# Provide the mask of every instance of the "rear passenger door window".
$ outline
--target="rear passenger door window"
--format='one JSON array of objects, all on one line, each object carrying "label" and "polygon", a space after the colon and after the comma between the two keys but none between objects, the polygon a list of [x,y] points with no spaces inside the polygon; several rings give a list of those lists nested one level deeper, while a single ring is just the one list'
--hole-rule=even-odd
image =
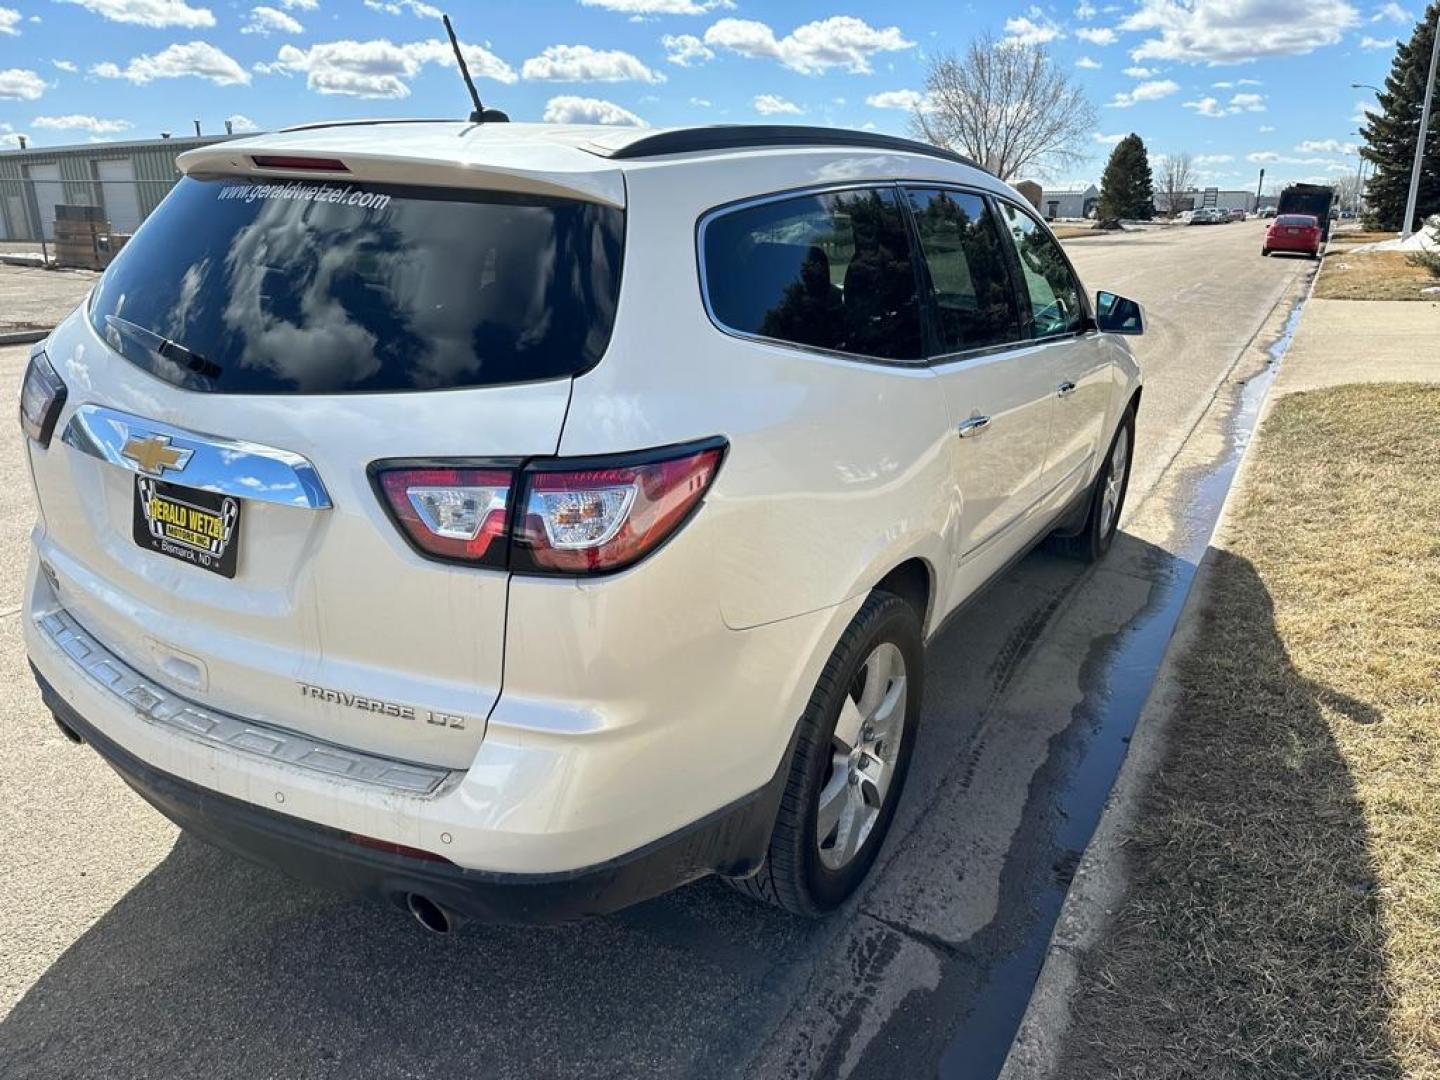
[{"label": "rear passenger door window", "polygon": [[1028,301],[1028,310],[1023,312],[1027,338],[1043,338],[1074,333],[1082,328],[1084,316],[1079,286],[1059,245],[1045,228],[1027,213],[1006,202],[999,202],[1005,233],[1013,242],[1024,284],[1024,299]]},{"label": "rear passenger door window", "polygon": [[895,361],[918,361],[922,356],[918,291],[905,223],[893,189],[884,188],[810,194],[768,201],[720,213],[706,221],[702,234],[702,256],[707,300],[713,316],[725,329],[801,346]]},{"label": "rear passenger door window", "polygon": [[985,199],[977,195],[947,190],[907,190],[912,209],[922,254],[928,273],[936,324],[937,350],[943,355],[1006,344],[1021,340],[1020,320],[1002,236]]}]

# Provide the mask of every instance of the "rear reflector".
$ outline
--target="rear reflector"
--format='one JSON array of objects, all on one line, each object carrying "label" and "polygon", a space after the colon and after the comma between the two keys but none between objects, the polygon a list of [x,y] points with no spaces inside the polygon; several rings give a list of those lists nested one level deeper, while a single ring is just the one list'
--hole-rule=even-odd
[{"label": "rear reflector", "polygon": [[424,467],[391,469],[379,473],[379,483],[389,509],[407,537],[425,555],[477,565],[504,567],[506,560],[506,525],[513,472],[507,469]]},{"label": "rear reflector", "polygon": [[348,833],[345,839],[356,845],[387,853],[420,860],[444,863],[454,865],[449,859],[435,853],[393,842],[370,837],[355,833]]},{"label": "rear reflector", "polygon": [[573,469],[558,461],[527,469],[523,476],[522,511],[515,531],[512,568],[519,572],[578,574],[611,572],[632,564],[659,546],[680,527],[699,503],[715,477],[723,452],[722,445],[676,448],[673,458],[654,453],[631,465],[620,460],[608,467]]},{"label": "rear reflector", "polygon": [[349,172],[348,168],[340,159],[299,156],[270,155],[253,155],[251,159],[256,167],[306,171]]}]

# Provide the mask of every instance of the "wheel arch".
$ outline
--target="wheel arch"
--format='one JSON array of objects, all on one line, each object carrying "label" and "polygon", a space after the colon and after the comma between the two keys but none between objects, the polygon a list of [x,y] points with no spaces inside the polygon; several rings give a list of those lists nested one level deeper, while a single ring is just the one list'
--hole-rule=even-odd
[{"label": "wheel arch", "polygon": [[919,616],[922,628],[929,628],[933,612],[936,577],[935,569],[928,560],[919,556],[911,556],[893,567],[873,586],[873,591],[884,591],[896,595],[910,603]]}]

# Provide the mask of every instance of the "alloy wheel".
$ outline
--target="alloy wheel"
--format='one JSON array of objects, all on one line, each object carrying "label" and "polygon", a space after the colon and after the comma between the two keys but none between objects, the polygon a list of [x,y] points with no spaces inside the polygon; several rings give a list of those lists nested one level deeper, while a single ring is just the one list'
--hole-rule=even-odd
[{"label": "alloy wheel", "polygon": [[863,848],[881,814],[899,756],[905,726],[907,683],[905,660],[899,648],[890,642],[881,642],[868,654],[843,702],[832,740],[829,773],[819,792],[816,835],[821,863],[833,872],[848,865]]}]

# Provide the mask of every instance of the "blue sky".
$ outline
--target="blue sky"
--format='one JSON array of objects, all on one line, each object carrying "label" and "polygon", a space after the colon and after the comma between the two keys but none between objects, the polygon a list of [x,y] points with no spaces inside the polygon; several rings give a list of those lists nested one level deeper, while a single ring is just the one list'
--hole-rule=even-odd
[{"label": "blue sky", "polygon": [[[1054,5],[962,5],[939,0],[762,3],[744,0],[489,0],[450,8],[484,99],[519,120],[560,119],[667,125],[702,122],[808,122],[906,132],[930,54],[963,47],[978,32],[1044,43],[1093,97],[1099,114],[1088,161],[1049,178],[1052,184],[1097,179],[1110,145],[1124,133],[1138,131],[1154,155],[1182,151],[1194,154],[1204,183],[1249,187],[1263,164],[1269,180],[1334,177],[1353,168],[1359,111],[1374,98],[1349,83],[1381,83],[1398,37],[1409,37],[1421,6],[1388,0],[1087,0]],[[9,147],[22,132],[34,147],[189,132],[196,117],[212,133],[232,117],[238,129],[277,127],[314,119],[371,116],[461,116],[467,106],[434,8],[419,0],[270,0],[260,5],[202,0],[0,0],[0,144]]]}]

